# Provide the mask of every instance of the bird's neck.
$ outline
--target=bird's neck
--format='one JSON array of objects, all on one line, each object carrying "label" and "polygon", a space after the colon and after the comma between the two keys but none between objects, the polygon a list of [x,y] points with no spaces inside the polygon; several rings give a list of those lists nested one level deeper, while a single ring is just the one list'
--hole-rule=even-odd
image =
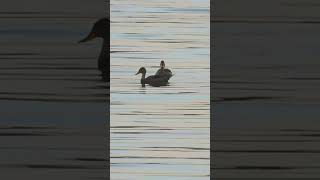
[{"label": "bird's neck", "polygon": [[140,81],[143,87],[144,87],[146,83],[146,78],[145,80],[146,73],[142,73],[141,81]]},{"label": "bird's neck", "polygon": [[142,73],[141,81],[142,80],[144,80],[146,75],[146,73]]},{"label": "bird's neck", "polygon": [[99,59],[104,60],[108,58],[110,58],[109,55],[110,50],[109,45],[109,41],[106,41],[104,38],[103,43],[103,44],[100,54]]},{"label": "bird's neck", "polygon": [[103,45],[99,56],[98,63],[98,68],[101,72],[102,78],[104,81],[110,82],[110,50],[109,41],[104,40],[103,43]]}]

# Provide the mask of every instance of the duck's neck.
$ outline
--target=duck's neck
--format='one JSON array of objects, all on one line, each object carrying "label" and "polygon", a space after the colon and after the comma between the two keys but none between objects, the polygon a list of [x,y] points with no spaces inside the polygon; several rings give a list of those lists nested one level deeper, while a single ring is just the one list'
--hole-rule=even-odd
[{"label": "duck's neck", "polygon": [[[103,40],[103,43],[99,57],[99,63],[106,62],[104,63],[109,63],[110,65],[110,54],[109,41]],[[99,68],[100,70],[100,67]]]},{"label": "duck's neck", "polygon": [[98,63],[98,69],[102,72],[102,76],[104,81],[110,81],[110,54],[109,41],[108,41],[104,39],[102,48],[99,56]]},{"label": "duck's neck", "polygon": [[142,73],[142,75],[141,80],[145,80],[146,73]]},{"label": "duck's neck", "polygon": [[146,78],[145,80],[146,73],[142,73],[141,82],[142,86],[144,87],[146,83]]}]

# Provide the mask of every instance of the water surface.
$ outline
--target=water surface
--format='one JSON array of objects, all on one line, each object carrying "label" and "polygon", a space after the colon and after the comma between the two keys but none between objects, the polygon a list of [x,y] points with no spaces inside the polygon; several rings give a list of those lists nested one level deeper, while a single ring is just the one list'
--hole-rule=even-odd
[{"label": "water surface", "polygon": [[[209,55],[209,1],[205,0],[197,1],[175,1],[171,0],[153,1],[142,1],[112,0],[111,5],[111,132],[111,178],[115,180],[134,179],[163,179],[186,180],[209,179],[209,134],[210,130],[209,85],[210,62]],[[140,76],[133,76],[142,65],[147,68],[147,76],[154,74],[158,69],[161,60],[165,60],[166,66],[172,70],[174,74],[168,87],[140,87]]]},{"label": "water surface", "polygon": [[107,15],[103,2],[55,1],[44,0],[44,1],[33,0],[26,2],[12,0],[3,2],[0,8],[0,84],[0,139],[2,143],[0,147],[0,166],[2,179],[45,179],[49,180],[66,179],[104,179],[108,177],[107,157],[106,153],[108,144],[104,141],[108,134],[108,101],[109,97],[108,84],[101,82],[96,66],[98,54],[100,50],[101,41],[81,45],[76,42],[84,37],[96,20]]},{"label": "water surface", "polygon": [[214,2],[217,10],[211,17],[214,48],[211,53],[213,58],[212,71],[212,99],[214,106],[212,110],[212,166],[213,178],[222,179],[319,179],[319,114],[319,67],[319,50],[320,40],[319,31],[320,25],[319,4],[316,0],[304,1],[277,0],[263,1],[246,0],[240,1],[219,0]]}]

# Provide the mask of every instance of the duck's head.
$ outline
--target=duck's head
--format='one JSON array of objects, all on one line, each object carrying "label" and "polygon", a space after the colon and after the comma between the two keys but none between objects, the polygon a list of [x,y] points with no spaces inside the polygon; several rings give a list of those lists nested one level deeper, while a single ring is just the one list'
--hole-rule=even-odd
[{"label": "duck's head", "polygon": [[160,64],[161,69],[162,68],[165,68],[165,64],[163,60],[162,60]]},{"label": "duck's head", "polygon": [[141,73],[142,74],[146,74],[146,68],[143,67],[142,66],[136,74],[137,75]]},{"label": "duck's head", "polygon": [[91,31],[87,37],[80,41],[78,42],[80,43],[89,41],[98,37],[106,39],[109,38],[110,34],[110,23],[109,19],[105,18],[98,20],[94,25]]}]

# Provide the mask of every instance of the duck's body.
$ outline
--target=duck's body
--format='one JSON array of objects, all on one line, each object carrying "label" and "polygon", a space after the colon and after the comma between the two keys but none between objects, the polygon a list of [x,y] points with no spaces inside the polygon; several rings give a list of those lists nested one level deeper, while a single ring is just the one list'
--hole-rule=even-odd
[{"label": "duck's body", "polygon": [[78,42],[86,42],[98,37],[102,38],[103,40],[103,44],[100,55],[99,54],[98,64],[98,68],[101,72],[102,80],[108,82],[110,82],[110,34],[110,23],[109,19],[105,18],[103,18],[96,22],[93,27],[91,31],[87,37],[80,41]]},{"label": "duck's body", "polygon": [[153,75],[151,76],[146,77],[148,78],[142,79],[141,80],[141,84],[149,84],[149,85],[158,87],[159,86],[164,86],[168,84],[168,80],[170,79],[162,77],[161,77],[157,75]]},{"label": "duck's body", "polygon": [[160,65],[160,69],[157,71],[155,75],[157,75],[161,77],[164,77],[168,78],[168,81],[173,75],[170,69],[167,69],[166,70],[164,61],[161,61]]},{"label": "duck's body", "polygon": [[166,69],[162,68],[158,70],[155,75],[164,76],[168,76],[172,77],[173,76],[171,70],[170,69]]},{"label": "duck's body", "polygon": [[170,77],[169,78],[166,76],[153,75],[146,77],[146,69],[143,67],[141,67],[137,73],[136,75],[141,73],[142,75],[140,82],[141,82],[142,86],[145,86],[145,84],[149,84],[149,85],[158,87],[160,86],[164,86],[168,84],[168,79],[169,81]]}]

